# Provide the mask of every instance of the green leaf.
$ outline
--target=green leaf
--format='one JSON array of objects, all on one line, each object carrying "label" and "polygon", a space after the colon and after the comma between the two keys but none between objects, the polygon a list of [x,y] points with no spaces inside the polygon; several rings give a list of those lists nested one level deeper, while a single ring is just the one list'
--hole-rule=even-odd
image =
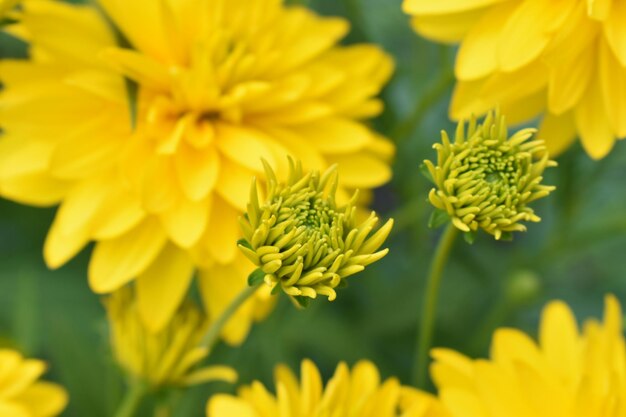
[{"label": "green leaf", "polygon": [[432,213],[430,217],[429,222],[428,224],[429,228],[437,228],[441,226],[450,222],[450,216],[445,212],[441,210],[437,209],[435,209]]},{"label": "green leaf", "polygon": [[476,236],[476,232],[472,231],[468,232],[463,233],[464,240],[469,244],[471,245],[474,243]]},{"label": "green leaf", "polygon": [[297,307],[303,309],[307,308],[310,304],[311,299],[309,297],[301,296],[293,296],[291,297]]},{"label": "green leaf", "polygon": [[251,245],[246,239],[242,238],[237,241],[237,244],[247,248],[251,250],[253,250],[252,246]]},{"label": "green leaf", "polygon": [[433,179],[429,170],[425,163],[423,163],[419,165],[419,170],[422,175],[431,182],[434,183],[434,179]]},{"label": "green leaf", "polygon": [[257,268],[249,275],[248,280],[248,285],[252,287],[258,286],[259,285],[263,283],[264,281],[265,274],[261,268]]}]

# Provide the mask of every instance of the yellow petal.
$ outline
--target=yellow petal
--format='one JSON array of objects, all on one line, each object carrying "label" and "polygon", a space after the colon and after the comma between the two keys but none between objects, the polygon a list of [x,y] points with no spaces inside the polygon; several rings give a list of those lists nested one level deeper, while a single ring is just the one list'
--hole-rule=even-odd
[{"label": "yellow petal", "polygon": [[[106,240],[116,238],[137,225],[147,215],[141,206],[139,197],[129,190],[121,186],[114,188],[106,201],[101,204],[95,219],[92,224],[92,235],[94,240]],[[123,181],[120,177],[119,182]]]},{"label": "yellow petal", "polygon": [[610,12],[612,8],[613,0],[586,0],[587,6],[587,13],[590,18],[598,20],[603,21],[608,17]]},{"label": "yellow petal", "polygon": [[4,197],[23,204],[38,206],[50,206],[56,204],[62,200],[70,186],[68,182],[56,179],[43,172],[34,173],[2,180],[0,178],[0,194]]},{"label": "yellow petal", "polygon": [[505,102],[500,105],[501,114],[506,115],[506,122],[510,125],[514,125],[527,122],[533,119],[546,110],[546,96],[545,91],[539,91],[528,96],[509,102]]},{"label": "yellow petal", "polygon": [[465,11],[461,11],[443,15],[429,15],[423,14],[412,17],[411,24],[414,30],[426,38],[436,41],[450,43],[455,43],[463,39],[476,22],[481,19],[486,10],[485,8],[478,8]]},{"label": "yellow petal", "polygon": [[30,42],[39,48],[43,48],[66,60],[71,60],[82,65],[98,65],[97,52],[103,47],[115,45],[115,39],[105,20],[101,17],[95,8],[83,6],[71,5],[60,2],[46,1],[30,1],[24,3],[27,12],[23,14],[22,21],[30,35]]},{"label": "yellow petal", "polygon": [[[239,257],[240,261],[225,265],[216,264],[209,268],[201,270],[199,274],[200,289],[204,304],[210,317],[217,318],[223,312],[232,301],[247,285],[247,277],[253,269],[245,259]],[[249,331],[252,321],[252,309],[256,300],[250,298],[243,304],[225,326],[221,335],[226,342],[232,345],[237,345],[243,342]]]},{"label": "yellow petal", "polygon": [[89,266],[89,282],[93,291],[97,293],[107,293],[115,290],[131,280],[144,271],[154,260],[162,249],[166,242],[166,236],[156,218],[150,217],[125,234],[115,239],[101,241],[97,243],[93,252]]},{"label": "yellow petal", "polygon": [[34,383],[43,374],[46,369],[46,364],[42,361],[34,359],[26,359],[21,362],[17,368],[16,368],[0,382],[0,390],[4,398],[10,398],[20,393],[27,387]]},{"label": "yellow petal", "polygon": [[595,159],[600,159],[606,156],[611,150],[615,142],[615,138],[609,121],[603,100],[600,84],[598,80],[594,80],[589,86],[585,94],[575,109],[575,121],[583,147],[589,156]]},{"label": "yellow petal", "polygon": [[157,156],[150,158],[144,169],[141,187],[141,198],[145,209],[150,212],[156,213],[160,213],[172,208],[177,202],[181,194],[176,177],[176,173],[174,168],[172,159],[168,156]]},{"label": "yellow petal", "polygon": [[208,402],[206,411],[208,416],[215,417],[259,417],[253,407],[243,400],[229,395],[221,394],[216,394]]},{"label": "yellow petal", "polygon": [[184,248],[189,248],[196,244],[205,231],[211,210],[211,200],[208,198],[202,201],[195,202],[182,198],[178,202],[175,206],[161,215],[163,225],[171,240],[178,245]]},{"label": "yellow petal", "polygon": [[368,154],[362,153],[347,155],[337,155],[328,159],[330,163],[337,163],[339,167],[338,170],[341,183],[347,187],[354,188],[372,188],[380,186],[388,182],[391,178],[392,174],[391,169],[388,164]]},{"label": "yellow petal", "polygon": [[317,368],[311,360],[304,360],[301,365],[301,398],[303,410],[307,411],[316,409],[322,396],[323,385],[321,376]]},{"label": "yellow petal", "polygon": [[363,148],[372,139],[372,134],[366,127],[359,123],[347,119],[331,118],[332,119],[321,120],[309,125],[299,127],[294,131],[300,135],[307,141],[320,151],[324,153],[340,154],[341,153],[349,153]]},{"label": "yellow petal", "polygon": [[263,168],[261,160],[264,159],[271,165],[275,163],[273,154],[266,144],[266,140],[271,140],[264,135],[261,131],[240,126],[233,126],[223,123],[216,125],[216,142],[222,154],[226,155],[231,160],[251,170],[262,172]]},{"label": "yellow petal", "polygon": [[193,371],[182,379],[183,384],[190,386],[190,385],[194,385],[212,381],[222,381],[230,383],[235,383],[237,379],[237,373],[233,368],[222,366],[209,366]]},{"label": "yellow petal", "polygon": [[[173,47],[173,41],[179,31],[172,20],[171,9],[169,10],[170,1],[138,0],[131,2],[124,0],[102,0],[101,3],[107,13],[118,26],[133,46],[138,50],[162,62],[182,64],[184,57],[180,55],[183,51]],[[137,24],[136,18],[141,16],[141,24]]]},{"label": "yellow petal", "polygon": [[597,53],[594,48],[586,48],[581,54],[570,61],[561,62],[557,65],[550,68],[550,77],[548,91],[548,107],[551,113],[555,115],[560,115],[565,112],[571,110],[579,101],[586,90],[595,69],[595,58]]},{"label": "yellow petal", "polygon": [[105,49],[101,54],[101,58],[114,68],[122,73],[123,75],[136,81],[143,86],[159,90],[160,89],[168,88],[170,84],[170,77],[164,66],[147,55],[132,50],[120,48],[114,48],[113,47]]},{"label": "yellow petal", "polygon": [[493,108],[497,103],[485,101],[480,95],[487,78],[469,81],[458,81],[454,88],[449,111],[451,119],[456,120],[468,119],[473,115],[481,115]]},{"label": "yellow petal", "polygon": [[461,80],[473,80],[485,77],[496,70],[498,65],[497,56],[497,47],[500,33],[506,23],[506,19],[511,13],[513,9],[517,4],[513,2],[509,2],[495,7],[484,15],[472,29],[464,37],[456,57],[455,72],[456,77]]},{"label": "yellow petal", "polygon": [[485,102],[492,103],[492,108],[497,104],[504,104],[530,96],[545,88],[548,83],[548,69],[544,63],[540,61],[535,61],[527,66],[510,73],[497,73],[486,80],[480,92],[481,99]]},{"label": "yellow petal", "polygon": [[527,335],[519,330],[503,328],[497,330],[494,335],[491,347],[491,358],[497,363],[510,365],[516,362],[523,362],[533,364],[537,364],[541,357],[540,352],[535,342]]},{"label": "yellow petal", "polygon": [[604,34],[613,52],[619,61],[622,67],[626,67],[626,25],[623,23],[626,22],[626,4],[622,1],[614,1],[604,25]]},{"label": "yellow petal", "polygon": [[150,265],[147,269],[140,273],[136,280],[137,302],[138,309],[141,319],[149,330],[156,333],[165,327],[175,313],[188,290],[194,271],[194,265],[187,252],[169,243]]},{"label": "yellow petal", "polygon": [[48,232],[44,245],[44,258],[47,266],[52,269],[58,268],[75,256],[86,246],[90,239],[89,230],[86,226],[69,232],[64,231],[59,219],[60,219],[58,214]]},{"label": "yellow petal", "polygon": [[18,395],[15,400],[26,405],[32,417],[49,417],[56,416],[64,410],[68,402],[68,396],[66,391],[56,384],[45,382],[37,382],[29,387]]},{"label": "yellow petal", "polygon": [[241,236],[238,219],[241,214],[238,210],[218,196],[214,196],[214,202],[207,229],[207,234],[201,243],[206,246],[213,259],[222,264],[231,263],[238,252],[237,241]]},{"label": "yellow petal", "polygon": [[504,0],[442,0],[434,2],[427,0],[404,0],[402,7],[404,12],[408,14],[447,14],[454,13],[487,7],[501,2]]},{"label": "yellow petal", "polygon": [[490,417],[492,414],[488,412],[483,403],[479,398],[470,391],[468,391],[445,387],[445,388],[440,391],[440,396],[441,400],[445,406],[450,411],[453,416],[474,417]]},{"label": "yellow petal", "polygon": [[566,380],[578,374],[580,364],[578,347],[579,339],[579,333],[577,324],[574,316],[569,308],[565,303],[558,301],[554,301],[547,305],[542,313],[539,337],[540,345],[549,366],[564,380]]},{"label": "yellow petal", "polygon": [[599,68],[600,82],[604,104],[613,132],[617,137],[626,137],[626,68],[621,66],[615,58],[607,45],[603,42],[600,48],[600,59]]},{"label": "yellow petal", "polygon": [[542,0],[527,0],[519,4],[518,8],[511,14],[499,36],[498,59],[500,69],[506,72],[515,71],[527,65],[537,58],[549,43],[553,32],[556,32],[565,21],[568,16],[573,10],[576,3],[568,0],[556,0],[549,4]]},{"label": "yellow petal", "polygon": [[213,147],[208,147],[204,149],[194,149],[182,144],[175,158],[175,167],[179,182],[186,197],[194,201],[198,201],[203,199],[209,194],[216,184],[221,165],[219,156]]},{"label": "yellow petal", "polygon": [[577,134],[573,113],[569,112],[560,116],[556,116],[548,113],[544,116],[540,126],[537,138],[545,141],[550,156],[557,156],[566,150],[573,142],[576,138]]},{"label": "yellow petal", "polygon": [[250,187],[252,180],[257,174],[227,159],[222,159],[222,165],[216,186],[216,189],[220,196],[233,206],[237,208],[241,213],[245,212],[248,201]]},{"label": "yellow petal", "polygon": [[0,414],[4,417],[32,417],[30,412],[24,405],[12,402],[9,402],[4,400],[0,400]]}]

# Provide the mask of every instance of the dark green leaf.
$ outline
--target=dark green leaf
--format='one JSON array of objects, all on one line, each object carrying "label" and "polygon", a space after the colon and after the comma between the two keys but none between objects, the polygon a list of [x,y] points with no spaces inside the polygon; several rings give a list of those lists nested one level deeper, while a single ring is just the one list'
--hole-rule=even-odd
[{"label": "dark green leaf", "polygon": [[431,228],[437,228],[441,226],[450,222],[450,216],[445,212],[441,210],[437,209],[435,209],[432,213],[429,220],[428,226]]},{"label": "dark green leaf", "polygon": [[265,273],[259,268],[257,268],[249,275],[248,280],[248,285],[253,287],[259,285],[264,282]]}]

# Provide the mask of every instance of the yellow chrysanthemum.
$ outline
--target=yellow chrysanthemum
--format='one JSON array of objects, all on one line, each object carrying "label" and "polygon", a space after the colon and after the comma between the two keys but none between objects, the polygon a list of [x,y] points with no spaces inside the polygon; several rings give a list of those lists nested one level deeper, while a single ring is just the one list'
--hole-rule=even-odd
[{"label": "yellow chrysanthemum", "polygon": [[591,319],[585,324],[583,332],[579,332],[575,318],[566,304],[557,301],[549,304],[543,312],[538,344],[521,331],[510,329],[497,330],[492,344],[490,360],[471,360],[460,354],[446,350],[434,350],[433,355],[436,361],[431,369],[442,403],[450,411],[451,417],[491,417],[496,416],[519,417],[622,417],[626,415],[626,349],[623,335],[622,316],[618,301],[610,295],[606,300],[604,324]]},{"label": "yellow chrysanthemum", "polygon": [[46,371],[46,364],[40,360],[32,359],[26,359],[18,352],[6,349],[0,349],[0,416],[15,417],[51,417],[59,415],[67,405],[68,397],[65,390],[56,384],[37,380]]},{"label": "yellow chrysanthemum", "polygon": [[131,380],[137,380],[154,389],[166,386],[188,386],[215,380],[222,380],[234,383],[237,377],[236,371],[224,366],[213,366],[198,368],[199,364],[209,355],[209,349],[199,345],[209,326],[209,321],[204,313],[191,302],[183,303],[165,328],[156,333],[149,331],[145,326],[138,313],[136,301],[131,290],[126,287],[112,294],[104,300],[109,321],[111,346],[117,362],[125,371]]},{"label": "yellow chrysanthemum", "polygon": [[211,398],[207,405],[207,417],[293,417],[435,417],[442,416],[440,407],[433,397],[412,388],[403,386],[394,378],[381,382],[379,373],[375,365],[367,361],[358,362],[351,371],[344,363],[339,364],[332,379],[324,387],[319,371],[311,361],[306,360],[302,362],[300,383],[290,370],[283,366],[277,367],[275,374],[277,395],[272,394],[258,381],[241,388],[237,396],[219,394]]},{"label": "yellow chrysanthemum", "polygon": [[[201,267],[200,286],[211,314],[215,314],[214,298],[222,304],[244,287],[247,274],[234,267],[239,235],[237,217],[245,210],[251,177],[262,172],[261,157],[280,172],[286,172],[286,154],[301,159],[307,168],[320,170],[339,162],[345,186],[368,189],[385,183],[391,175],[386,159],[394,148],[359,121],[380,113],[383,104],[375,98],[392,71],[392,60],[374,45],[336,46],[349,29],[346,20],[320,17],[305,8],[284,6],[280,0],[250,0],[244,5],[232,0],[101,0],[102,10],[46,0],[25,0],[21,26],[11,29],[30,43],[30,60],[7,60],[0,63],[0,79],[5,87],[0,98],[0,125],[5,133],[0,140],[0,195],[22,203],[45,206],[61,204],[44,246],[47,265],[59,268],[91,241],[96,241],[89,268],[89,283],[96,293],[109,293],[135,279],[141,315],[153,331],[162,328],[176,309],[188,287],[195,269]],[[260,315],[252,306],[241,310],[242,323],[224,335],[231,342],[241,341],[252,317]],[[132,49],[119,46],[121,34],[132,44]],[[122,34],[111,30],[104,11]]]},{"label": "yellow chrysanthemum", "polygon": [[404,0],[404,10],[414,16],[413,23],[416,30],[425,37],[444,42],[461,42],[454,71],[458,80],[450,110],[453,119],[467,118],[472,113],[481,114],[498,104],[514,123],[530,120],[543,113],[540,137],[546,140],[551,154],[556,154],[567,148],[578,134],[587,153],[597,159],[606,156],[612,148],[616,138],[626,138],[626,18],[626,4],[621,0],[438,0]]}]

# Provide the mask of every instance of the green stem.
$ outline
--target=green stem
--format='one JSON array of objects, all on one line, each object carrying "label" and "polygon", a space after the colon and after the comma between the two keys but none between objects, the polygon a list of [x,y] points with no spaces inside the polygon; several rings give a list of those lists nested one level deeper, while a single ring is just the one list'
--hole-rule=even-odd
[{"label": "green stem", "polygon": [[224,326],[225,326],[228,321],[245,301],[253,295],[259,287],[259,285],[254,286],[247,286],[231,303],[211,326],[205,335],[201,343],[201,345],[211,349],[217,342]]},{"label": "green stem", "polygon": [[130,388],[127,392],[122,402],[117,410],[114,415],[116,417],[133,417],[147,392],[147,387],[142,383],[138,382],[134,382],[130,384]]},{"label": "green stem", "polygon": [[439,289],[444,268],[458,233],[458,229],[453,225],[449,224],[440,239],[435,255],[432,260],[429,273],[423,306],[421,321],[418,334],[417,345],[414,367],[414,379],[418,388],[426,388],[427,383],[428,357],[429,350],[431,346],[434,328],[435,315]]}]

